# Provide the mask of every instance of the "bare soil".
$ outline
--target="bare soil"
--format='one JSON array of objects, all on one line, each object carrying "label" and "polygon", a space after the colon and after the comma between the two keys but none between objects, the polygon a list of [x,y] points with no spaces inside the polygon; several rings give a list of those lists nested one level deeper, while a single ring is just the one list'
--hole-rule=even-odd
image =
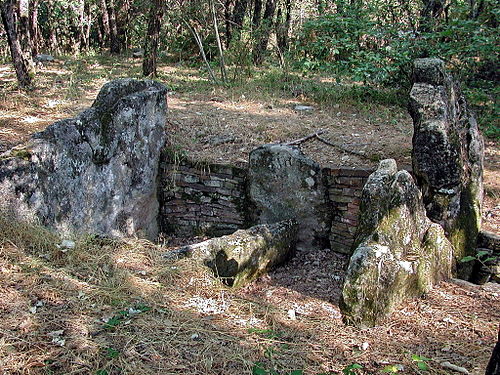
[{"label": "bare soil", "polygon": [[[300,369],[306,374],[339,373],[353,363],[362,364],[359,374],[379,374],[389,365],[402,366],[401,373],[422,374],[412,355],[427,357],[431,374],[452,374],[441,363],[445,361],[464,367],[472,374],[482,374],[496,339],[500,319],[499,284],[475,286],[457,281],[443,282],[423,298],[411,301],[391,316],[384,325],[363,331],[342,324],[338,303],[346,259],[328,249],[319,249],[313,253],[301,252],[288,264],[240,290],[227,289],[211,276],[180,261],[171,265],[160,258],[159,253],[179,244],[179,240],[169,238],[163,248],[143,243],[95,245],[82,240],[74,251],[63,253],[56,248],[46,250],[18,241],[33,230],[26,228],[18,232],[0,235],[0,374],[252,374],[258,366],[281,375]],[[211,88],[196,71],[178,66],[161,66],[159,79],[173,88],[169,98],[170,114],[168,124],[169,146],[195,160],[246,165],[249,151],[263,143],[291,141],[320,130],[326,131],[321,136],[341,147],[332,147],[316,140],[303,143],[302,150],[324,166],[347,166],[373,168],[383,158],[395,158],[400,167],[410,167],[412,127],[410,116],[402,108],[363,104],[331,103],[327,105],[307,101],[305,97],[280,91],[273,93],[250,84],[226,88]],[[139,77],[139,61],[125,58],[119,60],[89,58],[85,60],[57,60],[38,71],[36,89],[27,93],[17,90],[13,71],[9,65],[0,65],[0,153],[57,120],[73,116],[91,104],[101,86],[110,79],[125,76]],[[487,140],[485,163],[485,196],[482,228],[500,233],[500,149],[497,143]],[[106,328],[106,321],[120,315],[116,327]],[[294,110],[296,104],[314,106],[312,111]]]}]

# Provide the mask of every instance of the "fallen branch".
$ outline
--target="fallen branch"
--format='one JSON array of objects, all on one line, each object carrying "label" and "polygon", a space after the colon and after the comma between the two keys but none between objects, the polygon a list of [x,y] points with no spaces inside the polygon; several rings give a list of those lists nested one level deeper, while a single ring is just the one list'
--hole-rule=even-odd
[{"label": "fallen branch", "polygon": [[355,151],[349,149],[339,144],[338,144],[331,142],[324,138],[319,136],[320,135],[316,134],[316,138],[322,142],[328,145],[339,149],[345,152],[353,154],[362,158],[369,159],[369,157],[368,157],[362,153]]},{"label": "fallen branch", "polygon": [[318,137],[318,135],[325,133],[325,130],[319,130],[302,138],[292,141],[286,143],[284,144],[290,146],[295,145],[299,145],[315,137]]},{"label": "fallen branch", "polygon": [[305,142],[311,139],[315,138],[324,143],[328,145],[339,149],[344,152],[350,153],[359,157],[367,159],[371,159],[362,153],[351,150],[339,144],[334,143],[320,136],[326,132],[325,130],[319,130],[306,136],[302,138],[285,143],[285,145],[291,146],[296,145],[300,145]]}]

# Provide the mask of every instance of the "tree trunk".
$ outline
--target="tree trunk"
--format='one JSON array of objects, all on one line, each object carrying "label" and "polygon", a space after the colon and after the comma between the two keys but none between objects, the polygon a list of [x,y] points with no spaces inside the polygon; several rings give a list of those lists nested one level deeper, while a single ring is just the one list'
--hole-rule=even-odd
[{"label": "tree trunk", "polygon": [[222,82],[226,83],[227,82],[227,78],[225,62],[223,50],[219,32],[218,27],[217,15],[216,12],[214,2],[213,0],[210,0],[210,6],[212,15],[213,25],[217,43],[219,57],[219,61],[221,72]]},{"label": "tree trunk", "polygon": [[253,30],[254,32],[259,28],[261,19],[262,4],[262,0],[254,0],[254,5],[252,21]]},{"label": "tree trunk", "polygon": [[107,0],[107,7],[109,20],[110,32],[110,50],[111,54],[119,54],[121,50],[120,42],[118,36],[118,31],[116,19],[116,12],[114,0]]},{"label": "tree trunk", "polygon": [[15,7],[14,0],[7,0],[0,4],[2,20],[7,36],[9,47],[10,47],[11,55],[16,74],[20,87],[24,88],[28,88],[31,86],[32,82],[27,63],[24,59],[16,28]]},{"label": "tree trunk", "polygon": [[33,48],[30,33],[29,0],[19,0],[18,4],[19,4],[18,14],[17,33],[21,47],[22,54],[27,66],[30,73],[34,73],[35,67],[33,57]]},{"label": "tree trunk", "polygon": [[257,32],[257,36],[253,52],[253,60],[255,64],[259,65],[263,62],[267,48],[269,40],[270,34],[271,28],[272,30],[274,11],[275,13],[276,0],[267,0],[263,18],[262,20],[262,24]]},{"label": "tree trunk", "polygon": [[111,32],[109,18],[108,8],[106,2],[106,0],[101,0],[100,5],[101,14],[102,32],[102,42],[101,47],[109,46],[108,45],[108,44],[110,40],[110,36]]},{"label": "tree trunk", "polygon": [[[246,11],[248,6],[249,0],[237,0],[234,7],[231,24],[233,29],[233,34],[232,32],[231,38],[228,42],[228,44],[233,40],[239,40],[241,32]],[[260,10],[259,13],[260,15]]]},{"label": "tree trunk", "polygon": [[289,32],[291,20],[291,0],[285,0],[285,20],[282,19],[282,11],[280,7],[279,11],[278,9],[276,30],[277,42],[278,47],[282,54],[288,51],[289,41]]},{"label": "tree trunk", "polygon": [[204,51],[203,43],[199,34],[196,30],[186,19],[182,19],[182,20],[192,34],[198,47],[203,60],[205,63],[208,72],[210,77],[214,83],[217,83],[217,80]]},{"label": "tree trunk", "polygon": [[30,9],[29,22],[29,26],[32,43],[32,53],[34,57],[39,53],[40,43],[40,29],[38,23],[38,18],[39,0],[34,0],[31,5]]},{"label": "tree trunk", "polygon": [[225,32],[226,38],[226,47],[229,47],[230,42],[232,35],[232,28],[233,26],[231,13],[232,15],[231,9],[233,1],[234,0],[225,0],[224,9]]},{"label": "tree trunk", "polygon": [[155,77],[157,74],[157,56],[160,30],[161,28],[161,22],[163,15],[163,6],[164,2],[161,0],[152,0],[149,16],[147,33],[144,45],[143,72],[143,76],[151,76]]}]

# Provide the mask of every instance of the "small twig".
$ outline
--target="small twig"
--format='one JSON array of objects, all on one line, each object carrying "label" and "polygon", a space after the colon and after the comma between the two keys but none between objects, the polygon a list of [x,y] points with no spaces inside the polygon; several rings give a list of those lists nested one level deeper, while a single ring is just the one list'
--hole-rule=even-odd
[{"label": "small twig", "polygon": [[285,143],[285,145],[290,145],[288,146],[295,145],[299,145],[305,142],[310,139],[315,138],[313,137],[318,137],[318,135],[325,133],[325,130],[319,130],[302,138],[292,141]]}]

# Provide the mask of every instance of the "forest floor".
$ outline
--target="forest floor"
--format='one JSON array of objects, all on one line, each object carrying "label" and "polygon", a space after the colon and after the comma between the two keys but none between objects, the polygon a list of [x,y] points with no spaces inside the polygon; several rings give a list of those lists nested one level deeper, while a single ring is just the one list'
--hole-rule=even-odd
[{"label": "forest floor", "polygon": [[[338,299],[346,258],[325,249],[313,253],[300,253],[289,263],[241,290],[226,289],[210,275],[186,262],[166,263],[159,254],[178,244],[174,239],[161,246],[137,241],[126,243],[81,239],[74,250],[62,252],[55,245],[61,240],[41,229],[1,222],[4,231],[0,236],[0,374],[280,374],[318,374],[322,373],[369,374],[386,372],[447,374],[453,372],[440,364],[444,361],[464,367],[472,374],[482,374],[494,344],[500,318],[498,283],[479,286],[453,281],[440,284],[423,298],[412,301],[393,314],[386,323],[371,329],[360,330],[343,325],[338,307]],[[410,168],[411,162],[412,121],[404,108],[384,103],[384,95],[371,101],[360,101],[356,85],[342,86],[324,77],[311,77],[301,80],[280,81],[281,76],[272,71],[260,72],[254,79],[226,87],[212,86],[195,70],[181,66],[167,65],[160,68],[159,80],[170,86],[168,128],[169,146],[195,160],[246,165],[249,151],[264,143],[290,141],[323,129],[323,137],[338,145],[334,148],[316,140],[302,144],[303,151],[324,166],[352,166],[372,168],[383,158],[395,158],[400,167]],[[39,69],[35,90],[25,93],[17,90],[13,71],[9,65],[0,65],[0,153],[57,120],[70,117],[90,106],[102,85],[110,79],[121,77],[140,77],[140,61],[124,58],[117,60],[90,56],[85,59],[60,59]],[[484,229],[500,233],[500,148],[497,142],[486,139]],[[310,85],[317,85],[319,94],[326,87],[337,91],[334,96],[321,100],[308,94]],[[294,108],[299,105],[311,105],[313,110],[299,111]],[[430,367],[427,372],[418,368],[425,362]],[[364,369],[349,369],[356,362]]]}]

